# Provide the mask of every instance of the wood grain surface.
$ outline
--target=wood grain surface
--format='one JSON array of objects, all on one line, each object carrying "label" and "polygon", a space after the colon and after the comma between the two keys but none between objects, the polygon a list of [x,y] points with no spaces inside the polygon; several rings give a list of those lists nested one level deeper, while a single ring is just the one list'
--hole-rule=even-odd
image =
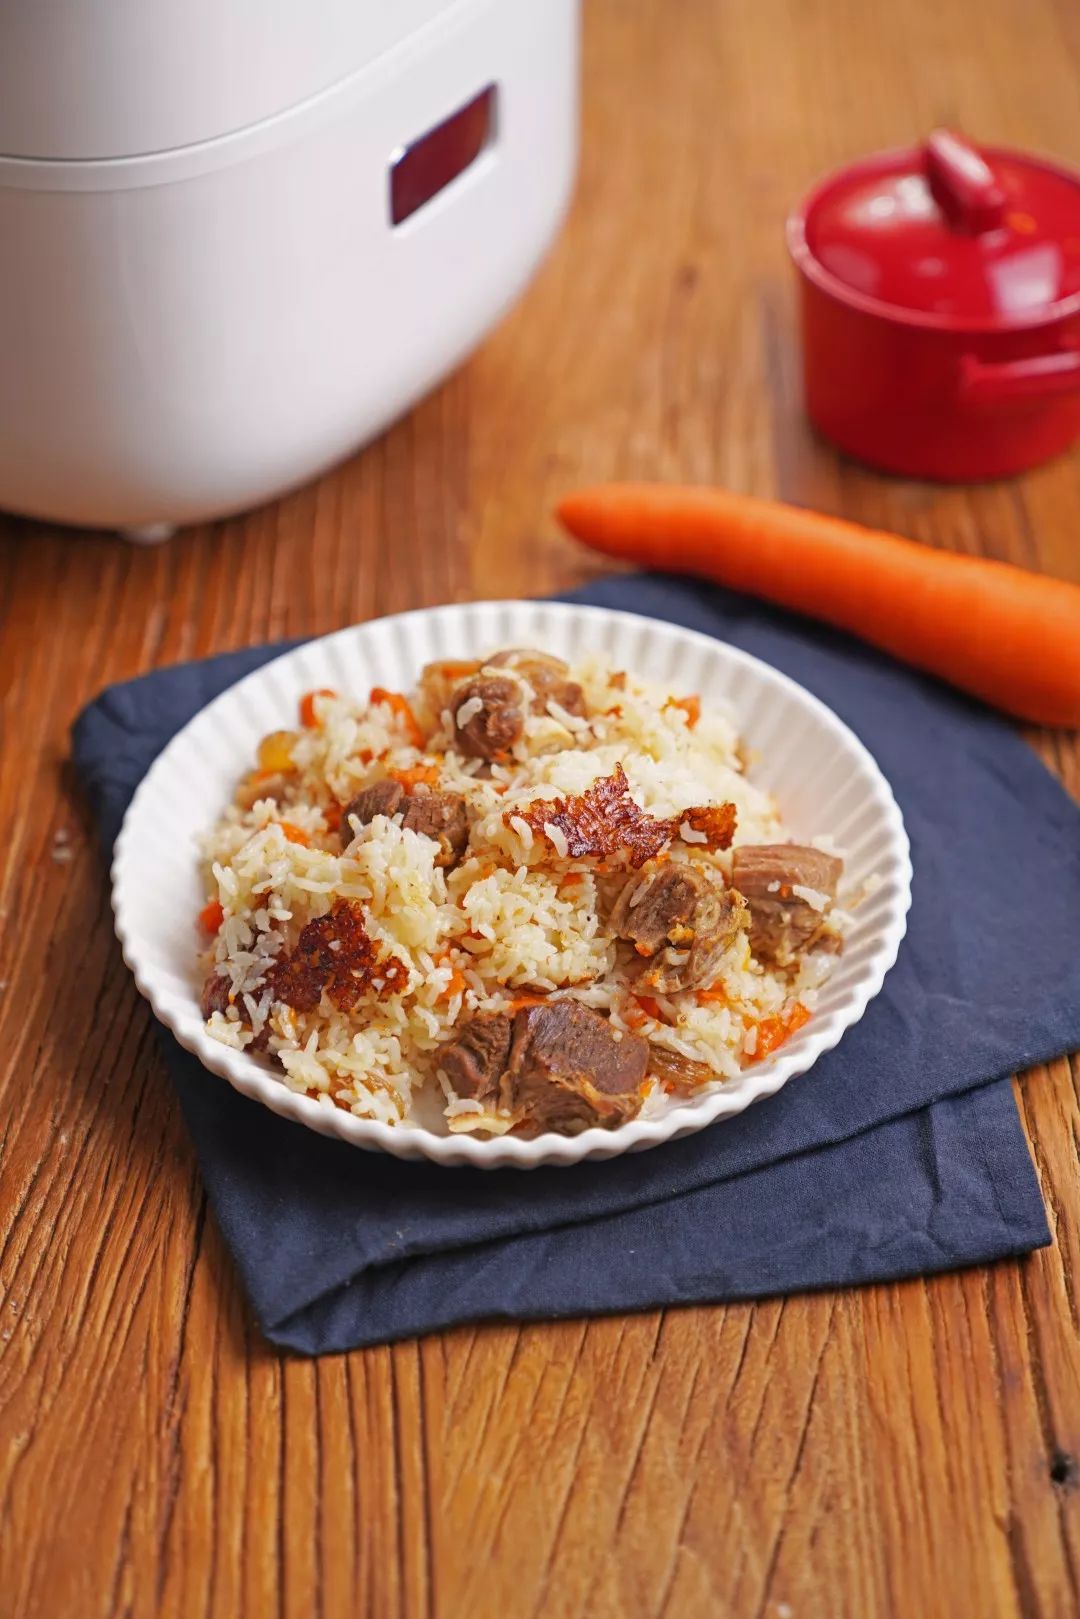
[{"label": "wood grain surface", "polygon": [[[927,1615],[1059,1619],[1080,1613],[1079,1072],[1075,1058],[1025,1076],[1017,1089],[1056,1240],[1029,1260],[937,1279],[805,1298],[552,1325],[479,1327],[310,1363],[273,1353],[258,1338],[218,1237],[142,1004],[112,941],[103,865],[65,765],[69,721],[102,684],[183,658],[471,595],[533,594],[583,581],[598,567],[557,534],[551,503],[574,482],[616,476],[696,478],[795,499],[946,547],[1005,557],[1080,580],[1080,452],[1011,484],[952,490],[885,480],[846,464],[812,437],[801,415],[792,295],[780,228],[786,208],[816,172],[861,151],[913,139],[937,121],[1080,161],[1080,14],[1073,0],[593,0],[587,5],[583,169],[569,225],[528,294],[472,361],[380,440],[313,485],[249,516],[190,530],[156,551],[8,519],[0,527],[0,1240],[0,1616],[4,1619],[540,1616],[758,1616],[770,1619]],[[1080,795],[1077,739],[1033,734],[1042,757]]]}]

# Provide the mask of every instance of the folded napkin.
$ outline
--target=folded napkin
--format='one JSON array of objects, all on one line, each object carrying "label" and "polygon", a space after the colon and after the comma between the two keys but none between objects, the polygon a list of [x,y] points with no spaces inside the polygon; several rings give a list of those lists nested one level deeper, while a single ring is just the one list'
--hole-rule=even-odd
[{"label": "folded napkin", "polygon": [[[791,675],[833,707],[871,749],[895,789],[912,843],[915,881],[908,936],[882,993],[836,1049],[774,1096],[685,1140],[597,1165],[492,1173],[402,1162],[315,1135],[241,1097],[161,1032],[165,1057],[198,1152],[211,1203],[263,1331],[272,1342],[311,1354],[382,1342],[472,1319],[548,1317],[713,1301],[899,1277],[1025,1253],[1050,1238],[1007,1076],[1080,1044],[1080,958],[1074,944],[1080,906],[1080,811],[1012,729],[981,708],[842,636],[713,589],[656,577],[621,577],[598,582],[569,598],[675,621],[746,649]],[[74,757],[108,847],[137,783],[170,736],[219,691],[285,649],[256,648],[158,672],[105,691],[74,725]]]}]

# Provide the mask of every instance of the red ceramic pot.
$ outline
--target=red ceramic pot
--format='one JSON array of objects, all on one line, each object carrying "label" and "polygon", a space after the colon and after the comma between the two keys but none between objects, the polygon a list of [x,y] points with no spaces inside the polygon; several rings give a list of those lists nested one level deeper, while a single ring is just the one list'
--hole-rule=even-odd
[{"label": "red ceramic pot", "polygon": [[921,148],[876,155],[840,171],[817,186],[788,222],[788,245],[800,276],[805,385],[808,411],[817,428],[847,453],[878,468],[914,477],[962,481],[1010,476],[1055,455],[1080,435],[1080,174],[1021,154],[997,149],[978,151],[956,134],[939,130]]}]

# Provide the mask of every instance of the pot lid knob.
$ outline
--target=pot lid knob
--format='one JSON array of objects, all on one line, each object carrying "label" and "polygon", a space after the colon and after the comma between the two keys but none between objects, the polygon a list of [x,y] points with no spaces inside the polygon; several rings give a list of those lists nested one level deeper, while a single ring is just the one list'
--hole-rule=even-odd
[{"label": "pot lid knob", "polygon": [[956,132],[939,128],[929,136],[925,144],[924,157],[927,179],[932,195],[951,227],[971,235],[977,235],[1000,228],[1004,222],[1006,196],[991,167],[976,147]]}]

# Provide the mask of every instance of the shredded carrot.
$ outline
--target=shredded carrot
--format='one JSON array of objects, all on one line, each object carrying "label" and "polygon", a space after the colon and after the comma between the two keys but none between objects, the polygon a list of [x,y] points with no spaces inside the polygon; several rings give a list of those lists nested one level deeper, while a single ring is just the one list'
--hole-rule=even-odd
[{"label": "shredded carrot", "polygon": [[760,1061],[774,1052],[808,1021],[811,1015],[809,1010],[802,1002],[795,1002],[787,1012],[761,1020],[757,1025],[758,1037],[752,1060]]},{"label": "shredded carrot", "polygon": [[508,1002],[508,1009],[514,1012],[531,1006],[547,1004],[547,997],[539,994],[523,994]]},{"label": "shredded carrot", "polygon": [[729,998],[726,987],[722,981],[719,981],[696,992],[695,998],[699,1004],[720,1003],[726,1003]]},{"label": "shredded carrot", "polygon": [[440,773],[437,764],[422,764],[410,769],[388,770],[388,776],[400,784],[407,793],[412,793],[418,784],[433,786],[438,782]]},{"label": "shredded carrot", "polygon": [[664,707],[675,708],[682,710],[686,715],[688,728],[693,729],[699,721],[701,713],[701,701],[699,696],[691,695],[684,698],[672,698]]},{"label": "shredded carrot", "polygon": [[282,821],[278,823],[285,838],[292,843],[304,846],[310,846],[310,837],[304,831],[288,821]]},{"label": "shredded carrot", "polygon": [[562,522],[577,538],[604,553],[641,566],[696,575],[830,623],[1021,718],[1045,725],[1080,726],[1080,586],[1002,562],[943,551],[826,515],[713,488],[628,484],[581,490],[567,496],[557,508]]},{"label": "shredded carrot", "polygon": [[635,994],[634,998],[645,1013],[655,1021],[660,1022],[666,1021],[657,1001],[654,997]]},{"label": "shredded carrot", "polygon": [[224,910],[218,899],[212,899],[199,911],[197,920],[199,927],[208,934],[216,934],[219,930],[224,919]]},{"label": "shredded carrot", "polygon": [[385,704],[390,707],[406,731],[412,744],[419,749],[424,746],[424,736],[409,701],[403,694],[389,691],[380,687],[373,687],[369,699],[372,704]]},{"label": "shredded carrot", "polygon": [[451,976],[446,986],[437,998],[441,1000],[450,999],[456,994],[464,991],[466,984],[464,973],[457,968],[450,953],[445,952],[436,958],[438,967],[452,967]]},{"label": "shredded carrot", "polygon": [[580,873],[571,872],[563,875],[561,879],[561,886],[568,887],[579,885],[584,879]]},{"label": "shredded carrot", "polygon": [[301,698],[299,706],[299,716],[301,724],[306,728],[316,728],[320,722],[315,707],[315,699],[321,697],[333,699],[338,695],[334,690],[327,688],[321,688],[307,693]]},{"label": "shredded carrot", "polygon": [[339,830],[343,812],[342,806],[335,801],[323,808],[323,817],[328,829],[332,832]]}]

